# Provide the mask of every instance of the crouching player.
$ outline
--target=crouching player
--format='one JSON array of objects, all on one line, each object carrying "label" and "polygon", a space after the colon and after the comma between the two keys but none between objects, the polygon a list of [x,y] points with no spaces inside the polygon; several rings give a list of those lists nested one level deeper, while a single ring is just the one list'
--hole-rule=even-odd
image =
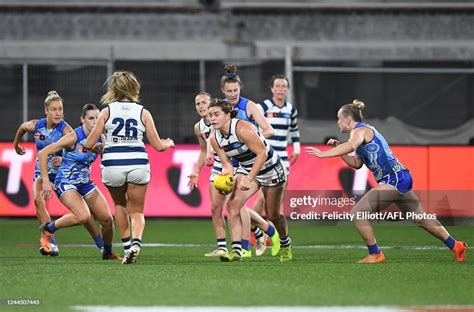
[{"label": "crouching player", "polygon": [[39,154],[39,161],[40,171],[43,178],[42,195],[47,201],[51,196],[53,187],[48,178],[47,160],[48,156],[63,150],[62,162],[54,183],[54,189],[59,199],[71,212],[54,221],[43,223],[40,228],[41,232],[40,245],[47,252],[51,252],[51,238],[54,232],[61,228],[69,227],[85,223],[92,218],[91,211],[100,224],[104,243],[102,258],[106,260],[121,260],[118,256],[112,252],[113,229],[113,219],[104,196],[90,179],[90,171],[92,162],[94,162],[103,145],[97,144],[93,151],[84,148],[84,143],[88,135],[96,123],[100,110],[93,104],[86,104],[83,108],[81,118],[82,125],[63,137],[59,141],[44,148]]}]

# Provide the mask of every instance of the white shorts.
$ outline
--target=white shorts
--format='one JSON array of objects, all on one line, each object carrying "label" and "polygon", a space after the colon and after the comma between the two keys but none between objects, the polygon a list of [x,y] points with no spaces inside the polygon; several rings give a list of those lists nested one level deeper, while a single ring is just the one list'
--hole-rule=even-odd
[{"label": "white shorts", "polygon": [[[281,162],[277,162],[279,163],[275,164],[273,169],[264,174],[258,175],[254,179],[263,187],[274,187],[286,182],[287,178],[287,173],[286,169],[282,166]],[[248,175],[249,172],[242,167],[238,167],[236,174]]]},{"label": "white shorts", "polygon": [[130,183],[140,185],[144,185],[149,183],[151,177],[151,173],[150,166],[146,165],[147,166],[143,166],[132,168],[128,166],[120,167],[102,167],[102,182],[107,186],[114,187],[118,187],[122,186],[126,183]]}]

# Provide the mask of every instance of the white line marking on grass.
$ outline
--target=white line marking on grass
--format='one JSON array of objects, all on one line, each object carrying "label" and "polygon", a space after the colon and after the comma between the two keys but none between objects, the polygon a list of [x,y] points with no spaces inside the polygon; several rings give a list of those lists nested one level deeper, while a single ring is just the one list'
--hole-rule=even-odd
[{"label": "white line marking on grass", "polygon": [[474,306],[454,306],[447,305],[445,306],[417,306],[407,307],[385,306],[345,306],[341,307],[337,306],[329,307],[280,307],[272,306],[250,307],[209,306],[207,307],[195,307],[191,306],[187,307],[155,306],[148,307],[140,306],[73,306],[75,310],[86,312],[219,312],[226,311],[235,312],[239,311],[254,312],[327,312],[350,312],[354,311],[359,312],[406,312],[416,310],[441,311],[445,312],[450,311],[472,311]]},{"label": "white line marking on grass", "polygon": [[[142,243],[142,247],[150,247],[155,248],[159,247],[172,248],[196,248],[213,247],[213,244],[192,244],[182,243],[184,244],[176,243]],[[349,245],[299,245],[293,246],[294,249],[366,249],[367,247],[361,244],[353,245]],[[443,246],[422,246],[402,245],[390,246],[380,245],[384,249],[397,249],[420,250],[444,250],[447,248]],[[59,244],[59,247],[68,248],[97,248],[92,244]],[[115,247],[119,247],[123,246],[119,243],[117,243],[112,245]]]}]

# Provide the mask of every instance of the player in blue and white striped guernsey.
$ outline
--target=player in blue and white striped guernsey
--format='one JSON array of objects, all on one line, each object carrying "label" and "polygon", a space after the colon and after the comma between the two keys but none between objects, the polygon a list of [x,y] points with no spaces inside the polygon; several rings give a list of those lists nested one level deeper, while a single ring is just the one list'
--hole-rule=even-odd
[{"label": "player in blue and white striped guernsey", "polygon": [[102,139],[92,151],[84,148],[85,139],[96,123],[99,112],[98,108],[93,104],[86,104],[82,110],[81,121],[82,125],[66,135],[54,144],[50,144],[41,151],[38,156],[41,175],[43,179],[42,191],[46,200],[50,198],[53,189],[51,184],[48,180],[48,157],[62,151],[62,163],[58,170],[54,184],[54,190],[60,200],[71,212],[54,221],[45,223],[41,226],[42,232],[41,246],[46,250],[50,249],[52,235],[59,229],[92,222],[96,218],[100,223],[104,242],[102,256],[103,260],[115,260],[121,258],[112,252],[113,229],[113,219],[106,201],[103,195],[90,178],[91,165],[97,157],[97,153],[102,153]]},{"label": "player in blue and white striped guernsey", "polygon": [[[195,98],[195,104],[196,110],[201,118],[194,126],[194,132],[198,140],[201,150],[192,173],[189,176],[188,186],[192,189],[197,188],[199,174],[204,166],[208,147],[207,142],[212,130],[212,128],[208,111],[208,107],[211,101],[211,95],[206,92],[199,92]],[[226,199],[226,196],[219,193],[212,185],[209,189],[211,204],[212,220],[217,242],[217,248],[211,252],[205,254],[206,257],[214,257],[227,253],[225,221],[222,213],[224,204]],[[222,165],[218,156],[214,155],[213,169],[211,170],[210,179],[211,185],[216,175],[222,173]]]},{"label": "player in blue and white striped guernsey", "polygon": [[[225,97],[225,101],[231,104],[233,109],[237,112],[236,119],[244,120],[254,125],[265,138],[267,138],[275,134],[274,130],[258,108],[256,103],[240,95],[243,84],[241,79],[237,74],[237,67],[231,64],[224,67],[225,73],[221,78],[220,83],[221,90]],[[270,225],[254,211],[250,209],[243,209],[241,212],[242,224],[243,228],[242,239],[243,257],[251,257],[250,242],[250,232],[252,223],[258,229],[264,230],[269,228],[268,233],[275,243],[272,247],[272,255],[277,255],[279,250],[279,236],[275,235],[274,227]],[[262,248],[260,251],[256,250],[256,255],[259,256],[266,250]],[[239,167],[235,160],[231,159],[236,167]],[[261,245],[266,248],[265,244]]]},{"label": "player in blue and white striped guernsey", "polygon": [[286,180],[286,174],[279,157],[251,123],[235,118],[237,111],[233,110],[231,103],[216,99],[210,104],[209,109],[212,125],[215,130],[215,135],[210,137],[210,141],[214,149],[222,161],[224,174],[233,172],[233,166],[230,160],[231,157],[237,160],[240,165],[236,172],[235,185],[227,206],[229,214],[228,219],[231,228],[232,244],[232,252],[221,256],[221,261],[228,262],[241,260],[241,248],[242,222],[240,218],[241,209],[249,198],[253,195],[262,187],[265,196],[267,217],[275,224],[279,234],[288,240],[288,245],[281,245],[281,261],[287,261],[292,259],[291,244],[286,225],[286,219],[280,212],[280,202],[283,195],[283,184]]},{"label": "player in blue and white striped guernsey", "polygon": [[[287,79],[284,75],[276,75],[271,78],[270,86],[272,94],[272,98],[259,103],[258,106],[270,124],[275,130],[275,134],[267,139],[269,143],[281,158],[283,164],[289,172],[290,165],[295,164],[300,152],[300,137],[297,120],[298,112],[294,105],[286,101],[286,97],[289,89],[289,83]],[[287,151],[288,137],[290,137],[294,150],[289,160]]]},{"label": "player in blue and white striped guernsey", "polygon": [[[294,105],[286,101],[287,94],[289,89],[289,80],[283,75],[273,75],[270,81],[270,89],[273,96],[257,105],[270,124],[275,130],[275,135],[266,139],[280,157],[285,168],[289,175],[290,165],[294,164],[298,158],[300,151],[300,137],[297,120],[298,111]],[[253,227],[251,231],[255,234],[256,242],[255,249],[257,253],[265,250],[265,244],[266,238],[259,228]],[[263,194],[260,193],[258,198],[254,205],[254,209],[257,213],[262,214],[264,207],[264,201]],[[287,149],[288,141],[290,137],[294,148],[293,153],[289,159]],[[285,184],[285,191],[287,186],[287,181]]]},{"label": "player in blue and white striped guernsey", "polygon": [[[164,151],[175,146],[171,139],[161,140],[156,129],[151,113],[138,103],[141,86],[136,77],[131,72],[123,71],[118,71],[108,78],[109,86],[107,93],[102,96],[101,103],[107,106],[101,111],[96,125],[88,137],[85,144],[85,148],[92,148],[99,138],[104,128],[106,132],[106,141],[104,153],[102,159],[102,182],[107,186],[115,205],[115,219],[120,231],[125,253],[123,264],[129,264],[136,263],[141,249],[141,241],[145,225],[144,208],[147,186],[150,180],[150,168],[143,140],[145,131],[150,144],[156,151]],[[131,238],[128,215],[131,221]]]},{"label": "player in blue and white striped guernsey", "polygon": [[[201,150],[192,173],[187,177],[189,178],[188,185],[191,189],[198,187],[198,177],[205,163],[205,158],[208,151],[208,139],[212,131],[212,128],[208,111],[211,98],[210,94],[206,92],[200,92],[195,98],[196,111],[201,117],[200,121],[194,125],[194,132],[198,140]],[[222,213],[225,202],[228,196],[218,192],[216,188],[211,186],[209,189],[210,193],[211,203],[212,221],[216,236],[217,242],[217,249],[205,254],[206,257],[212,257],[219,256],[227,252],[225,224],[225,220]],[[279,240],[278,234],[268,222],[252,210],[245,208],[246,212],[250,214],[250,218],[253,223],[267,232],[273,233],[273,239],[277,241]],[[214,151],[214,161],[209,180],[212,183],[217,175],[222,173],[222,164],[218,156]],[[279,243],[277,248],[272,248],[273,253],[276,255],[279,249]],[[250,251],[244,256],[251,257]]]}]

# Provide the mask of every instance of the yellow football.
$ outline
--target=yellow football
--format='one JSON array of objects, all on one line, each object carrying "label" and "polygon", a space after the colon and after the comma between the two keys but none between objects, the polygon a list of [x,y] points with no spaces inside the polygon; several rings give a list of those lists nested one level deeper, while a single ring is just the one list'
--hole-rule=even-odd
[{"label": "yellow football", "polygon": [[220,192],[224,194],[230,194],[234,186],[234,178],[232,174],[228,173],[229,174],[218,174],[215,178],[213,182],[216,189]]}]

